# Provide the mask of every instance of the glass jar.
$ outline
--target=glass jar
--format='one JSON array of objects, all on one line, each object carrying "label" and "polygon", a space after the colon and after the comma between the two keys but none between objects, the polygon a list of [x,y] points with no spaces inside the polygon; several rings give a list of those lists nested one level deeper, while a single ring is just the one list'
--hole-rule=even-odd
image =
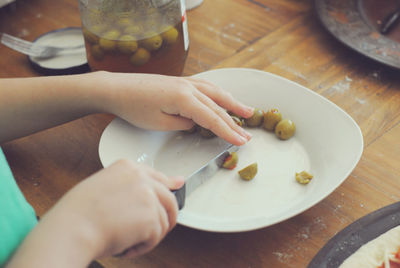
[{"label": "glass jar", "polygon": [[103,70],[115,72],[155,73],[169,75],[181,75],[187,56],[189,44],[185,6],[184,0],[79,0],[79,4],[88,62],[92,70]]}]

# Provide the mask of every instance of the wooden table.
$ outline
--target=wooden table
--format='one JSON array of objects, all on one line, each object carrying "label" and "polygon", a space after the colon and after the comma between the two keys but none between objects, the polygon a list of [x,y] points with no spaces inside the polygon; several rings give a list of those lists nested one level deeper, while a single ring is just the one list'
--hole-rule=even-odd
[{"label": "wooden table", "polygon": [[[379,208],[400,200],[400,91],[399,72],[367,59],[342,45],[322,27],[315,16],[311,0],[205,0],[201,6],[188,12],[188,17],[191,46],[184,74],[190,75],[213,68],[230,67],[246,67],[259,69],[285,77],[313,90],[334,102],[352,116],[363,130],[365,149],[359,164],[343,184],[323,201],[299,215],[276,225],[256,231],[231,234],[210,233],[177,226],[155,250],[148,254],[133,260],[107,259],[98,262],[107,267],[305,267],[322,246],[339,231],[355,220]],[[97,151],[99,139],[103,130],[113,117],[104,115],[93,115],[34,135],[4,144],[3,148],[20,187],[39,215],[44,213],[71,187],[101,167]],[[0,9],[0,30],[30,40],[48,31],[63,27],[80,25],[79,14],[76,0],[18,0],[16,5]],[[0,45],[0,77],[25,77],[38,75],[30,67],[25,56]]]}]

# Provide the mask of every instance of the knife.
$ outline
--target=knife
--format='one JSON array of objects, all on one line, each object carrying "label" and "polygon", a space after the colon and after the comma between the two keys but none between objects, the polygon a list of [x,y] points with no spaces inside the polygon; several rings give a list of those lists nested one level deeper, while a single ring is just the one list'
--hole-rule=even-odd
[{"label": "knife", "polygon": [[186,197],[188,196],[206,181],[212,177],[222,166],[226,158],[233,152],[237,151],[239,147],[229,144],[227,148],[212,159],[209,162],[193,173],[185,180],[185,183],[180,189],[172,191],[177,199],[179,210],[181,210],[184,206]]}]

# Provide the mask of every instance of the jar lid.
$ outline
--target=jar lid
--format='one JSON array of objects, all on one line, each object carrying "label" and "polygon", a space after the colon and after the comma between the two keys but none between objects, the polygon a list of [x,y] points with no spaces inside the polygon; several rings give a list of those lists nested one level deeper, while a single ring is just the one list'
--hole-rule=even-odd
[{"label": "jar lid", "polygon": [[48,32],[38,37],[33,43],[39,45],[45,45],[59,47],[77,46],[82,45],[82,48],[75,49],[72,51],[64,51],[59,53],[55,56],[50,58],[40,58],[29,56],[28,57],[32,67],[39,73],[47,75],[53,75],[74,74],[88,72],[90,69],[87,61],[82,29],[78,27],[69,27]]}]

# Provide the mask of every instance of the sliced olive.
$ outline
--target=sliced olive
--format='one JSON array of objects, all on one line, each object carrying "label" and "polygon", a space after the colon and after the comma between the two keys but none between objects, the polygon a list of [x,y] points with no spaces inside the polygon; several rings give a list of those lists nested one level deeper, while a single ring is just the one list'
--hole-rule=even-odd
[{"label": "sliced olive", "polygon": [[239,171],[238,172],[239,176],[244,180],[248,180],[246,181],[253,179],[256,175],[258,171],[258,167],[257,163],[254,163],[244,168]]},{"label": "sliced olive", "polygon": [[138,47],[138,44],[134,37],[130,35],[124,35],[120,37],[118,42],[117,45],[119,51],[127,54],[132,53],[136,51]]},{"label": "sliced olive", "polygon": [[260,109],[255,108],[254,111],[253,115],[249,118],[246,118],[245,121],[246,126],[253,127],[257,127],[261,125],[263,120],[264,114],[262,110]]},{"label": "sliced olive", "polygon": [[179,33],[177,29],[173,27],[171,27],[169,28],[161,34],[161,36],[166,43],[170,45],[171,45],[175,43],[178,37]]},{"label": "sliced olive", "polygon": [[276,125],[282,120],[282,116],[278,109],[272,109],[268,111],[264,114],[263,126],[264,128],[265,129],[273,131],[274,130]]},{"label": "sliced olive", "polygon": [[283,140],[286,140],[290,138],[294,135],[296,128],[294,123],[289,119],[283,119],[276,125],[275,129],[275,133],[277,137]]},{"label": "sliced olive", "polygon": [[299,173],[296,173],[295,177],[297,182],[301,184],[308,184],[311,180],[313,177],[314,176],[306,171],[303,171]]},{"label": "sliced olive", "polygon": [[238,161],[238,156],[236,152],[232,152],[225,160],[223,164],[223,168],[230,169],[230,170],[234,169],[237,165]]},{"label": "sliced olive", "polygon": [[140,66],[148,62],[151,56],[149,52],[145,49],[143,48],[138,48],[136,52],[131,56],[130,61],[132,64],[136,66]]},{"label": "sliced olive", "polygon": [[236,124],[240,126],[243,126],[244,125],[244,121],[238,117],[233,115],[231,115],[231,117]]}]

